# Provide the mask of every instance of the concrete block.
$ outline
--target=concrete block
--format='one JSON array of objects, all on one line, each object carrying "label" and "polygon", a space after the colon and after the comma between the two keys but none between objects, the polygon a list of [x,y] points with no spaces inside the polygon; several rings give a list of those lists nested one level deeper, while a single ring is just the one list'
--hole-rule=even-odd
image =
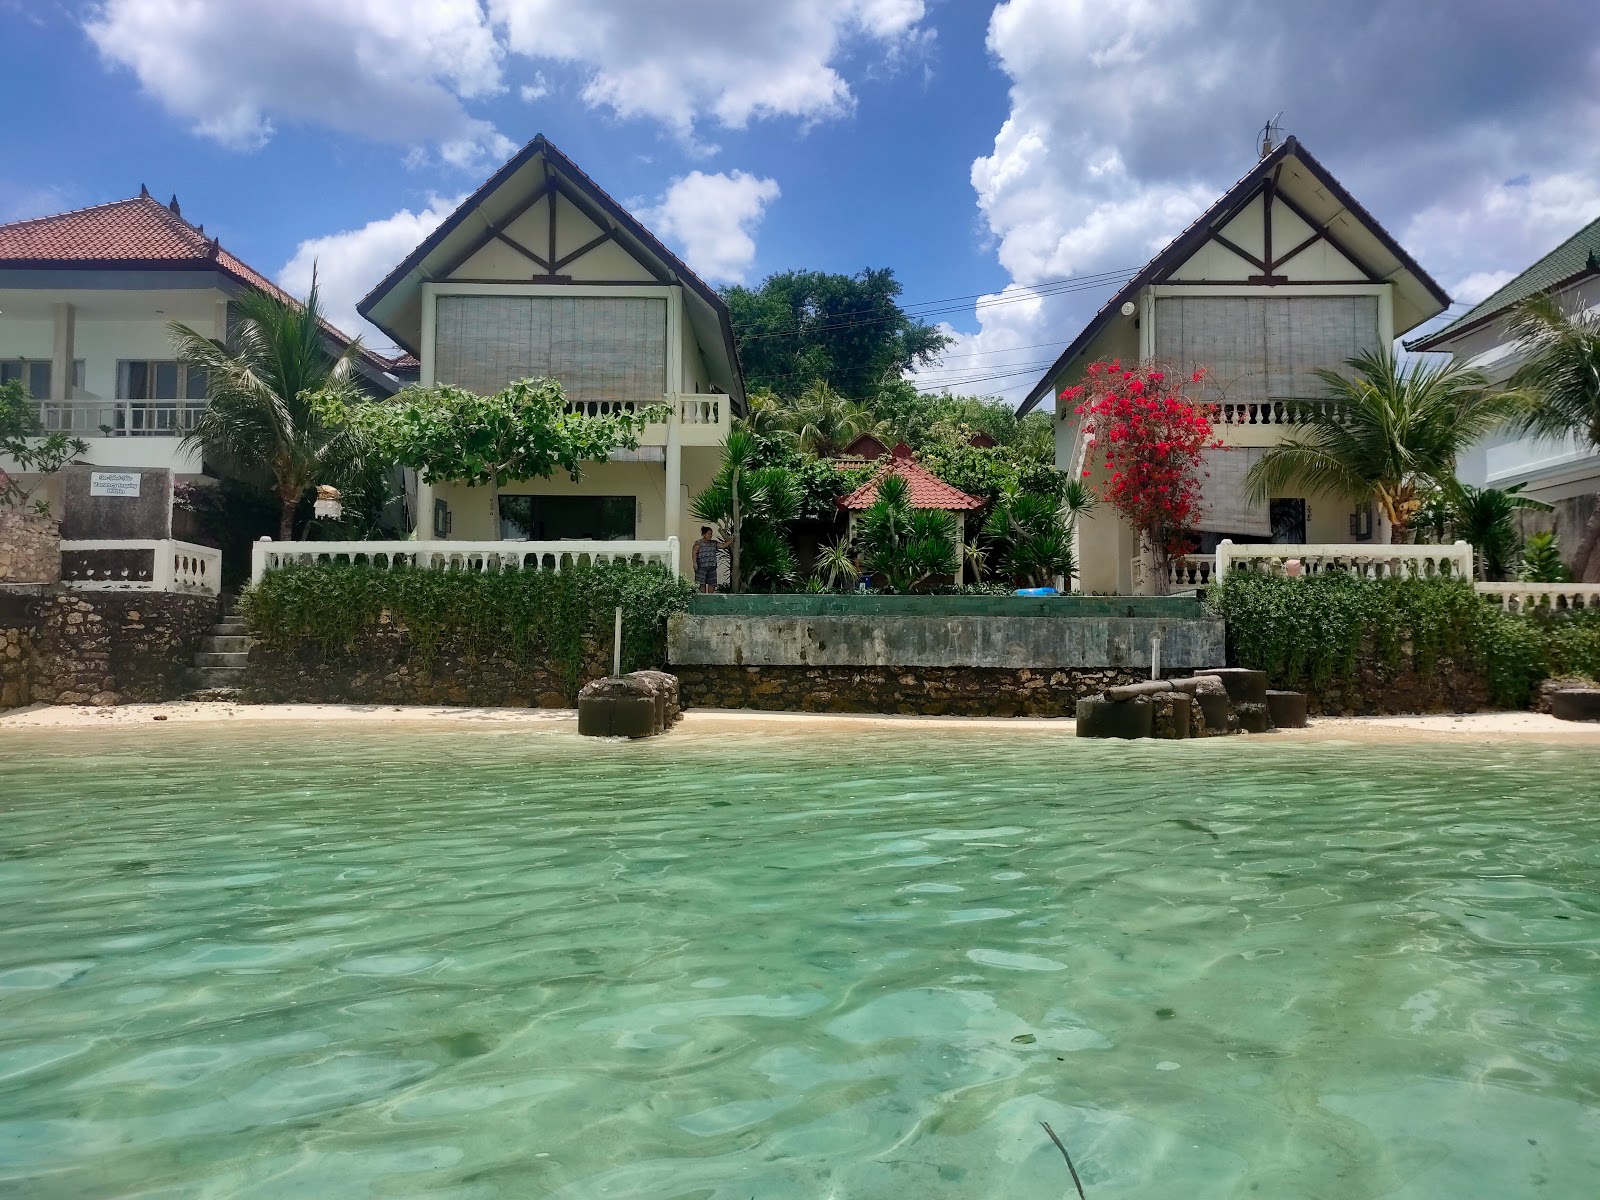
[{"label": "concrete block", "polygon": [[1239,732],[1239,723],[1232,704],[1225,690],[1219,682],[1215,687],[1199,690],[1193,693],[1200,720],[1191,722],[1194,736],[1224,736]]},{"label": "concrete block", "polygon": [[1076,711],[1076,737],[1133,739],[1146,738],[1154,736],[1152,703],[1146,698],[1138,698],[1129,701],[1115,702],[1099,699],[1078,700]]},{"label": "concrete block", "polygon": [[1287,691],[1269,690],[1266,694],[1266,705],[1271,725],[1275,728],[1289,729],[1307,727],[1307,697],[1302,693]]},{"label": "concrete block", "polygon": [[1238,668],[1216,668],[1197,671],[1196,675],[1210,675],[1220,679],[1233,703],[1266,705],[1267,679],[1265,672]]},{"label": "concrete block", "polygon": [[1555,692],[1550,695],[1551,713],[1559,719],[1571,721],[1600,721],[1600,689],[1575,688]]},{"label": "concrete block", "polygon": [[1153,737],[1164,740],[1183,740],[1192,737],[1192,699],[1189,695],[1178,692],[1171,692],[1153,698],[1151,702],[1153,715]]},{"label": "concrete block", "polygon": [[1249,733],[1265,733],[1272,727],[1266,703],[1243,703],[1234,705],[1239,731]]}]

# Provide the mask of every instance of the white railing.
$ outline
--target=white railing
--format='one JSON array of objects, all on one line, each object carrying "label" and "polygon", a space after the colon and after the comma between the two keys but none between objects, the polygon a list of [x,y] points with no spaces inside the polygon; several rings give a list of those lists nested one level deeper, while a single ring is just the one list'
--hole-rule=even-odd
[{"label": "white railing", "polygon": [[1231,570],[1248,570],[1277,575],[1306,575],[1337,571],[1368,578],[1399,576],[1435,577],[1447,575],[1470,580],[1473,576],[1473,548],[1462,540],[1449,545],[1333,544],[1260,544],[1238,545],[1224,539],[1216,550],[1216,575],[1219,579]]},{"label": "white railing", "polygon": [[[565,410],[569,413],[586,417],[606,417],[626,414],[630,415],[649,405],[651,401],[633,399],[579,400],[569,398],[565,404]],[[653,403],[663,403],[659,399]]]},{"label": "white railing", "polygon": [[1477,592],[1490,602],[1499,604],[1508,612],[1526,612],[1541,608],[1553,611],[1571,611],[1589,609],[1600,609],[1600,583],[1540,583],[1520,582],[1480,582],[1475,585]]},{"label": "white railing", "polygon": [[65,540],[60,543],[63,560],[62,582],[69,588],[83,590],[133,590],[219,594],[221,579],[221,552],[216,549],[173,539]]},{"label": "white railing", "polygon": [[336,562],[365,564],[385,569],[403,568],[476,571],[512,569],[555,572],[580,563],[639,562],[663,565],[675,574],[679,572],[680,540],[674,536],[661,541],[437,541],[274,542],[267,538],[252,544],[252,582],[258,582],[267,571],[288,566]]},{"label": "white railing", "polygon": [[685,425],[725,425],[727,421],[727,409],[728,397],[720,395],[679,395],[677,406],[678,421]]},{"label": "white railing", "polygon": [[63,432],[85,437],[103,436],[114,437],[180,437],[191,431],[206,407],[206,400],[95,400],[39,401],[38,406],[41,423],[47,432]]},{"label": "white railing", "polygon": [[1204,587],[1209,584],[1216,570],[1216,559],[1214,555],[1198,554],[1187,554],[1172,557],[1168,563],[1168,589],[1180,589]]},{"label": "white railing", "polygon": [[1337,415],[1341,410],[1341,402],[1329,400],[1291,398],[1259,401],[1221,401],[1209,405],[1211,422],[1218,426],[1267,425],[1279,426],[1304,425],[1313,414]]}]

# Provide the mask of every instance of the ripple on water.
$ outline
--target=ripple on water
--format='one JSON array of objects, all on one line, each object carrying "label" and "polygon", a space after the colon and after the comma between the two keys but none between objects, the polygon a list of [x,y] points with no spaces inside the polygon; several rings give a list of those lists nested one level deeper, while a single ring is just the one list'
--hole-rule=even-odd
[{"label": "ripple on water", "polygon": [[1105,746],[1048,734],[1006,740],[1000,772],[993,731],[941,733],[940,753],[881,730],[821,739],[785,732],[595,745],[566,734],[490,728],[479,731],[158,731],[9,735],[0,770],[11,853],[0,866],[0,1195],[591,1197],[1059,1196],[1065,1176],[1041,1119],[1068,1142],[1091,1196],[1343,1196],[1590,1195],[1600,1114],[1600,985],[1593,880],[1600,838],[1600,783],[1584,753],[1510,747],[1381,749],[1264,742]]}]

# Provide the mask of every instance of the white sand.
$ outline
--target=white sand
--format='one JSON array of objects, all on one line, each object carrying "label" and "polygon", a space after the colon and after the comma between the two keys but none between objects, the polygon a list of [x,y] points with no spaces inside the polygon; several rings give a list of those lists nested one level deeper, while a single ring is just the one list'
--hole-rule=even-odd
[{"label": "white sand", "polygon": [[[274,724],[287,722],[344,723],[519,726],[571,730],[576,723],[574,710],[365,705],[256,705],[226,702],[176,702],[112,707],[37,706],[0,713],[0,737],[11,731],[115,727],[152,724]],[[1384,717],[1315,719],[1307,730],[1273,732],[1273,739],[1353,741],[1382,743],[1515,741],[1600,746],[1600,723],[1573,723],[1526,711]],[[789,729],[822,732],[898,727],[927,731],[930,727],[979,728],[990,734],[1071,733],[1074,723],[1068,719],[923,717],[839,714],[814,714],[698,709],[687,712],[678,729],[691,733]]]}]

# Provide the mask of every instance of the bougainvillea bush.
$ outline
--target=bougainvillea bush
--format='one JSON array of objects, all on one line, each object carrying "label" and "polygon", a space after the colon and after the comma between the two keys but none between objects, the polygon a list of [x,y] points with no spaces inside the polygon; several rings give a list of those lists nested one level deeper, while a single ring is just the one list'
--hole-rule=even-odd
[{"label": "bougainvillea bush", "polygon": [[[1163,579],[1167,559],[1186,550],[1187,536],[1201,514],[1205,449],[1223,446],[1214,433],[1207,404],[1190,400],[1184,389],[1200,383],[1205,373],[1199,369],[1185,376],[1167,372],[1155,366],[1125,367],[1117,360],[1089,364],[1082,383],[1062,390],[1060,397],[1080,420],[1089,455],[1101,457],[1107,472],[1096,488],[1100,498],[1116,507],[1137,530],[1144,545],[1155,555]],[[1093,475],[1086,465],[1084,477]]]}]

